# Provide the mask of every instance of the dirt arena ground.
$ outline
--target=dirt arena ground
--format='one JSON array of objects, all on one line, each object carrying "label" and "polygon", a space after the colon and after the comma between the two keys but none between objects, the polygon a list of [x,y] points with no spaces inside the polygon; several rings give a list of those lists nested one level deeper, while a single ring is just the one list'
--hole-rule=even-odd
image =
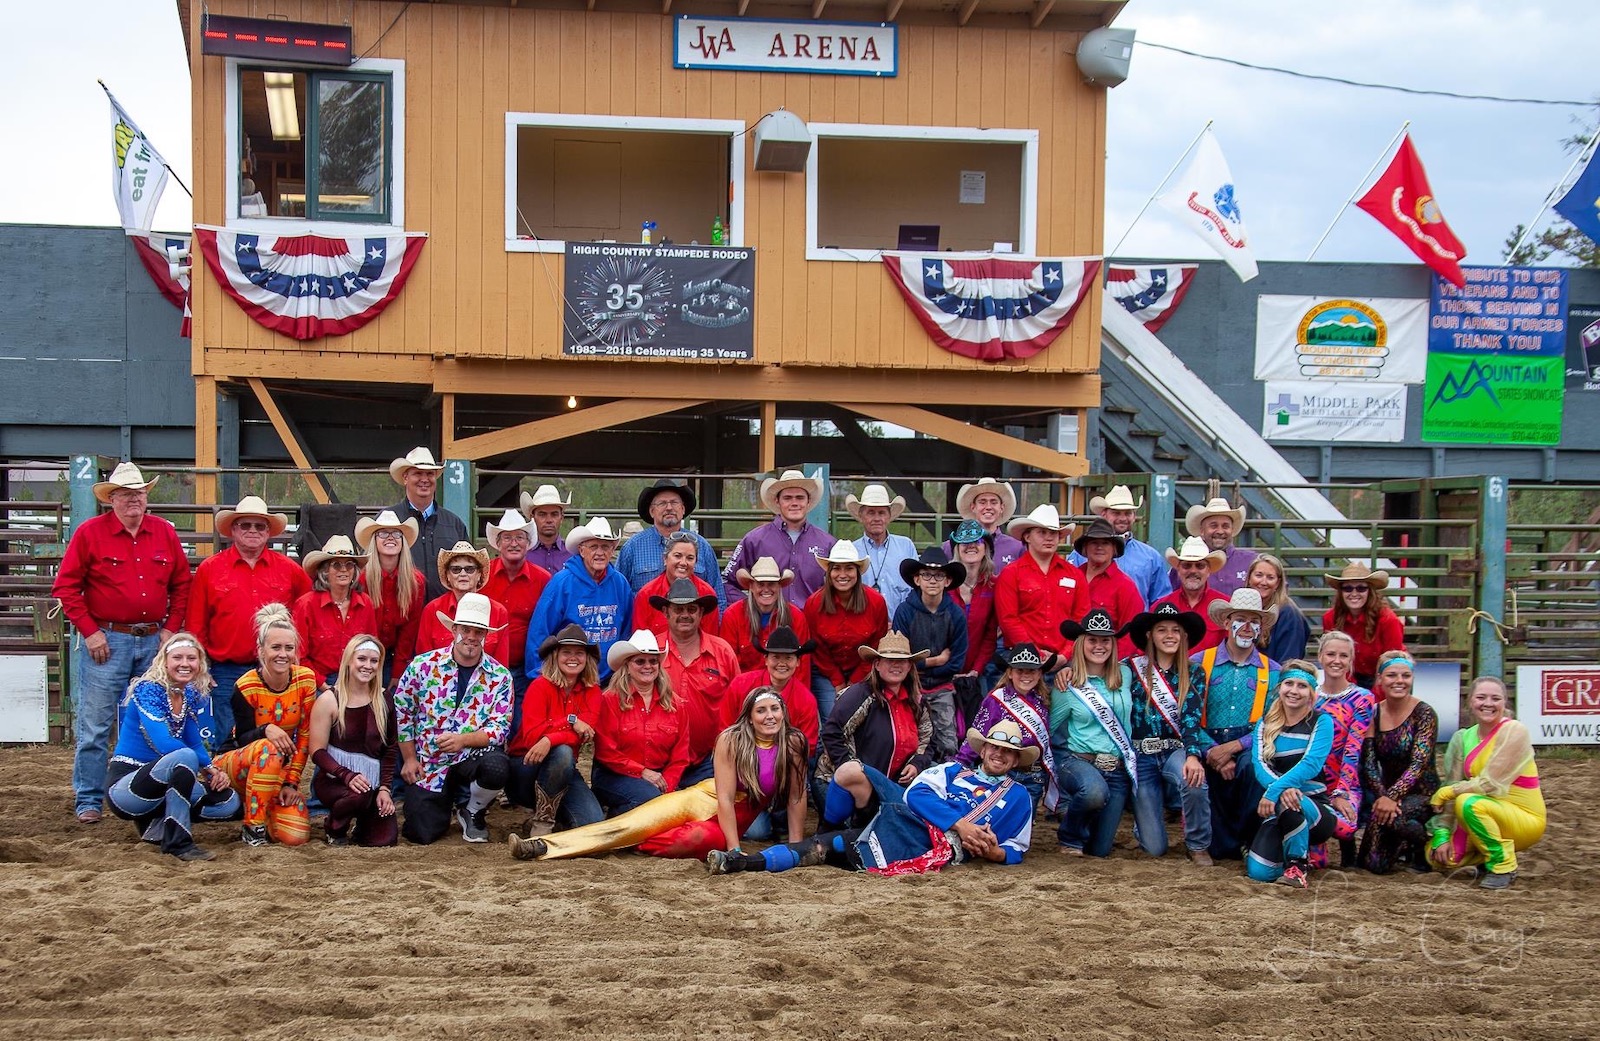
[{"label": "dirt arena ground", "polygon": [[[299,849],[241,847],[235,825],[202,826],[200,840],[220,854],[214,862],[184,866],[139,843],[125,821],[79,826],[68,814],[69,751],[60,748],[0,749],[0,972],[0,1037],[11,1038],[623,1038],[1102,1038],[1594,1038],[1599,1020],[1600,831],[1577,824],[1600,799],[1600,760],[1550,762],[1544,770],[1553,826],[1511,891],[1496,895],[1437,878],[1322,874],[1307,893],[1249,883],[1236,865],[1203,872],[1176,858],[1155,861],[1119,848],[1108,862],[1059,859],[1049,827],[1040,824],[1038,852],[1019,867],[963,866],[929,878],[884,879],[825,869],[710,879],[701,865],[625,855],[536,866],[510,860],[504,845],[466,846],[457,834],[429,849],[329,850],[318,841]],[[521,816],[491,813],[496,840]]]}]

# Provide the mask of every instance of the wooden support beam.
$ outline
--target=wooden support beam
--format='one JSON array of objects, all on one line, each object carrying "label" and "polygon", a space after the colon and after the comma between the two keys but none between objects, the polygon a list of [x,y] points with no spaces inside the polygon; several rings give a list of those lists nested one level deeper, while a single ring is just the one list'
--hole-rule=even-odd
[{"label": "wooden support beam", "polygon": [[892,22],[896,19],[903,5],[904,0],[889,0],[885,12],[884,20]]},{"label": "wooden support beam", "polygon": [[1051,12],[1057,0],[1036,0],[1035,7],[1031,20],[1032,27],[1037,29]]},{"label": "wooden support beam", "polygon": [[673,0],[662,0],[661,14],[665,16],[669,14],[671,9]]},{"label": "wooden support beam", "polygon": [[815,20],[820,18],[826,6],[827,0],[814,0],[812,7],[812,18]]},{"label": "wooden support beam", "polygon": [[629,422],[697,406],[705,403],[704,399],[691,400],[652,398],[616,400],[497,431],[456,440],[446,455],[475,461]]},{"label": "wooden support beam", "polygon": [[743,17],[746,13],[750,0],[739,0],[739,3],[737,12],[740,17]]},{"label": "wooden support beam", "polygon": [[760,403],[760,425],[758,455],[758,471],[764,473],[776,470],[775,432],[777,410],[775,401],[765,400]]},{"label": "wooden support beam", "polygon": [[[213,377],[202,376],[195,379],[195,465],[198,471],[195,477],[194,498],[196,503],[208,506],[218,501],[217,476],[212,472],[219,466],[218,443],[218,402],[217,382]],[[196,533],[207,534],[212,532],[214,515],[208,508],[195,512]],[[202,543],[199,548],[201,555],[208,554],[212,548],[209,543]]]},{"label": "wooden support beam", "polygon": [[966,423],[919,407],[881,402],[841,401],[838,406],[872,418],[906,427],[952,443],[963,445],[983,453],[1034,467],[1047,473],[1069,476],[1081,476],[1088,472],[1088,462],[1080,457],[1056,452],[1051,449]]},{"label": "wooden support beam", "polygon": [[441,458],[451,458],[456,457],[453,448],[455,440],[456,424],[455,393],[445,393],[441,395]]},{"label": "wooden support beam", "polygon": [[317,464],[310,454],[294,423],[279,408],[262,380],[252,376],[245,379],[297,467],[303,471],[303,476],[315,501],[325,505],[337,500],[316,469]]},{"label": "wooden support beam", "polygon": [[964,27],[968,22],[975,11],[978,5],[979,0],[964,0],[959,12],[958,19],[958,26]]},{"label": "wooden support beam", "polygon": [[318,352],[224,349],[206,349],[203,368],[197,364],[196,373],[215,376],[221,380],[254,376],[271,379],[291,379],[341,382],[430,385],[436,360],[426,355],[375,355],[352,352]]}]

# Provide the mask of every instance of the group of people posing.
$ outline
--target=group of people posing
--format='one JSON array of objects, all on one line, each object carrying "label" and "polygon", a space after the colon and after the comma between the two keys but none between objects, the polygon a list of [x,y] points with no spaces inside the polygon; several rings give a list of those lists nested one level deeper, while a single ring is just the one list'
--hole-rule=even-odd
[{"label": "group of people posing", "polygon": [[[711,544],[683,525],[697,505],[691,488],[664,480],[640,490],[638,532],[626,540],[598,515],[560,535],[568,501],[546,484],[485,529],[486,550],[433,497],[440,465],[419,448],[390,467],[407,498],[295,563],[267,546],[288,524],[252,496],[216,517],[229,546],[190,572],[175,531],[147,511],[147,480],[129,463],[95,488],[110,511],[79,526],[58,576],[55,592],[80,635],[75,815],[93,824],[107,807],[178,858],[208,857],[191,836],[195,820],[242,819],[245,843],[305,843],[319,808],[329,844],[433,843],[457,825],[467,842],[488,842],[487,810],[499,799],[527,813],[508,841],[516,858],[544,861],[620,848],[704,860],[715,874],[831,863],[889,873],[929,870],[974,857],[1015,864],[1030,847],[1036,810],[1058,818],[1057,845],[1066,856],[1108,856],[1126,809],[1145,853],[1164,856],[1172,818],[1194,863],[1243,858],[1251,878],[1302,887],[1337,837],[1343,862],[1375,870],[1484,867],[1482,885],[1498,889],[1515,877],[1516,853],[1543,834],[1543,806],[1526,730],[1507,716],[1504,686],[1481,678],[1469,694],[1475,725],[1454,738],[1441,773],[1434,760],[1437,719],[1414,695],[1401,622],[1384,602],[1388,576],[1357,563],[1326,579],[1336,592],[1313,663],[1305,659],[1309,628],[1289,596],[1282,561],[1235,545],[1245,512],[1218,498],[1188,511],[1184,543],[1161,553],[1130,534],[1140,503],[1121,485],[1090,501],[1094,517],[1080,534],[1047,503],[1020,517],[1012,487],[988,477],[961,487],[950,541],[921,549],[888,529],[906,505],[880,484],[845,499],[863,534],[838,539],[810,520],[823,486],[795,469],[762,482],[760,500],[774,518],[747,534],[720,571]],[[743,840],[786,840],[746,855]],[[594,757],[587,778],[577,765],[585,744]],[[805,837],[808,804],[819,826]]]}]

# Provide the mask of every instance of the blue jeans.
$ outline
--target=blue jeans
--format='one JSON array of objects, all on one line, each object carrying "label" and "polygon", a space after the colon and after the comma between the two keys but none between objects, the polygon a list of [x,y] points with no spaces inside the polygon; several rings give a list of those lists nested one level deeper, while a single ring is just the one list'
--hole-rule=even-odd
[{"label": "blue jeans", "polygon": [[192,827],[194,818],[211,821],[234,819],[240,812],[240,797],[231,788],[215,792],[198,780],[199,758],[194,749],[184,746],[121,776],[108,792],[111,809],[117,816],[133,821],[143,840],[160,844],[164,852],[177,853],[192,844]]},{"label": "blue jeans", "polygon": [[557,813],[557,821],[567,827],[577,827],[604,820],[604,812],[577,769],[574,748],[566,745],[557,745],[536,765],[525,764],[520,756],[511,756],[506,792],[516,804],[530,808],[537,807],[536,787],[552,798],[561,797],[562,801]]},{"label": "blue jeans", "polygon": [[1106,774],[1071,752],[1056,755],[1061,790],[1068,799],[1058,834],[1060,845],[1082,850],[1089,856],[1107,857],[1112,849],[1116,832],[1127,801],[1131,784],[1123,768]]},{"label": "blue jeans", "polygon": [[683,772],[676,790],[684,790],[704,780],[711,779],[714,775],[714,755],[707,755],[705,759],[697,763],[690,764]]},{"label": "blue jeans", "polygon": [[256,668],[255,664],[241,664],[225,662],[213,662],[210,666],[210,673],[215,685],[211,693],[213,718],[217,729],[216,747],[222,747],[231,739],[235,724],[232,700],[238,680],[246,673]]},{"label": "blue jeans", "polygon": [[831,681],[824,677],[813,667],[811,682],[811,689],[817,704],[818,716],[819,720],[825,722],[830,716],[837,697],[837,689]]},{"label": "blue jeans", "polygon": [[618,773],[597,762],[593,765],[591,783],[593,795],[612,817],[633,809],[663,794],[652,784],[642,779]]},{"label": "blue jeans", "polygon": [[75,753],[73,774],[74,812],[102,809],[106,795],[106,779],[112,733],[121,701],[133,680],[147,669],[159,648],[159,632],[142,638],[102,629],[110,655],[104,663],[97,664],[91,658],[80,635],[78,639],[73,682]]},{"label": "blue jeans", "polygon": [[1208,786],[1204,782],[1197,788],[1186,787],[1182,774],[1188,753],[1181,747],[1167,753],[1155,755],[1136,754],[1139,786],[1134,798],[1135,834],[1141,848],[1151,856],[1160,857],[1166,853],[1168,845],[1165,811],[1168,799],[1175,794],[1181,799],[1185,847],[1192,851],[1206,851],[1211,844],[1211,818]]},{"label": "blue jeans", "polygon": [[522,667],[511,670],[513,705],[510,726],[508,733],[512,739],[518,734],[523,711],[524,696],[531,681]]}]

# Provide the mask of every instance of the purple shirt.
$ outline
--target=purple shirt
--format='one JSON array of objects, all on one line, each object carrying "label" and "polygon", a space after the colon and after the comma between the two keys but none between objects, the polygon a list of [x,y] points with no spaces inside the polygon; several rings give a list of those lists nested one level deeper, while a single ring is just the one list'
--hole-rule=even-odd
[{"label": "purple shirt", "polygon": [[825,574],[817,559],[818,555],[826,556],[838,540],[823,529],[806,523],[802,525],[797,539],[791,539],[789,529],[780,517],[764,524],[747,533],[736,548],[722,573],[729,603],[737,602],[745,594],[734,577],[740,569],[750,570],[760,557],[772,557],[780,570],[791,570],[796,578],[784,591],[785,598],[796,607],[803,607],[808,597],[823,585]]},{"label": "purple shirt", "polygon": [[552,544],[547,546],[539,542],[536,536],[534,542],[527,555],[526,560],[543,568],[553,576],[558,573],[573,554],[567,549],[563,538],[557,537]]}]

